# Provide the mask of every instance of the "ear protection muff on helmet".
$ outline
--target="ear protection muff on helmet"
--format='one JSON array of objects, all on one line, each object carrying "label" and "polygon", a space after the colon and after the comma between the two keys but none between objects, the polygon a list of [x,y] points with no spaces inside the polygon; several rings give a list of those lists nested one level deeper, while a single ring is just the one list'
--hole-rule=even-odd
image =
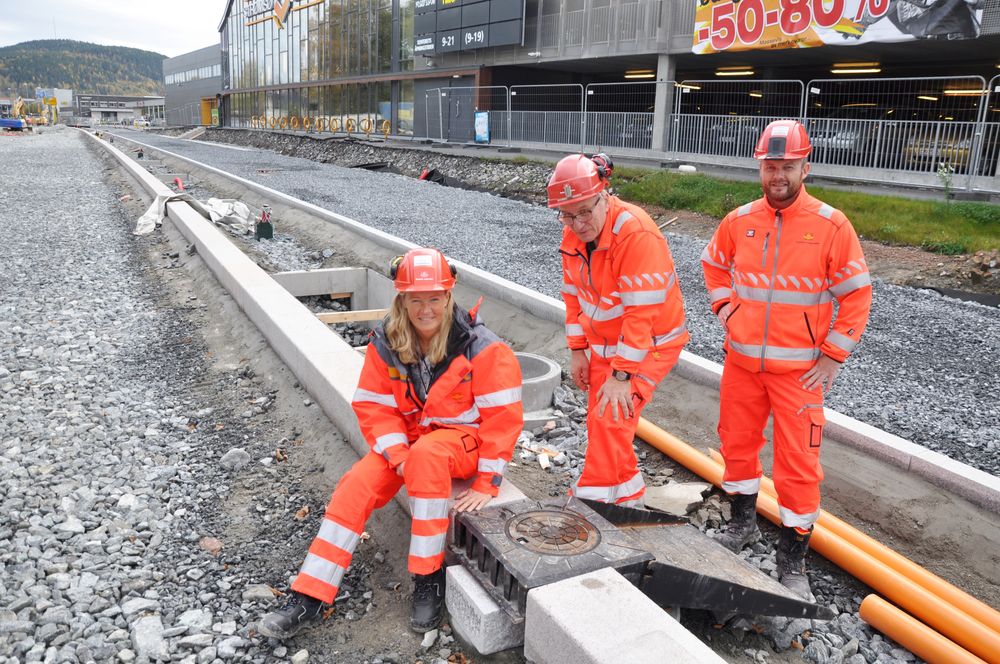
[{"label": "ear protection muff on helmet", "polygon": [[[389,269],[389,278],[395,281],[398,271],[400,265],[404,259],[404,255],[397,255],[390,260]],[[457,278],[457,269],[452,263],[446,263],[452,276]]]},{"label": "ear protection muff on helmet", "polygon": [[599,153],[591,156],[590,158],[595,164],[598,174],[602,180],[607,181],[610,179],[614,168],[612,159],[606,153]]}]

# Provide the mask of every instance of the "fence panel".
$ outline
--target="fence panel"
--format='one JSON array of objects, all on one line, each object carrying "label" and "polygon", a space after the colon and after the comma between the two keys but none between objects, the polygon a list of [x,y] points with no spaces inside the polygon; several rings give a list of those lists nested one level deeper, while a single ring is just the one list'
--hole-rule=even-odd
[{"label": "fence panel", "polygon": [[757,139],[767,124],[774,120],[800,117],[804,88],[803,82],[794,80],[765,80],[740,79],[727,81],[711,80],[686,80],[677,83],[671,120],[669,149],[677,152],[703,154],[737,158],[751,158]]},{"label": "fence panel", "polygon": [[592,84],[587,86],[585,93],[585,145],[600,150],[606,148],[620,148],[638,150],[650,150],[663,145],[662,140],[658,143],[653,140],[658,130],[662,136],[663,124],[656,122],[654,111],[658,92],[666,101],[674,90],[674,82],[638,81]]},{"label": "fence panel", "polygon": [[448,88],[441,88],[439,92],[442,117],[440,121],[443,140],[458,142],[475,142],[475,121],[476,113],[485,111],[489,113],[490,142],[508,141],[509,95],[508,87],[502,86],[457,86]]},{"label": "fence panel", "polygon": [[552,85],[536,85],[510,86],[511,139],[515,142],[533,142],[553,145],[578,147],[582,150],[583,134],[582,129],[584,110],[584,87],[578,84],[556,84]]},{"label": "fence panel", "polygon": [[1000,75],[996,75],[988,85],[988,96],[983,108],[980,123],[981,133],[979,150],[975,151],[980,161],[975,165],[974,174],[989,177],[1000,177]]},{"label": "fence panel", "polygon": [[890,169],[915,173],[934,174],[940,169],[952,169],[954,173],[971,177],[974,173],[976,132],[987,92],[984,79],[978,76],[857,79],[821,79],[810,81],[806,89],[805,120],[814,148],[811,160],[815,163],[859,168]]},{"label": "fence panel", "polygon": [[444,140],[445,133],[443,126],[443,119],[444,117],[441,93],[443,88],[434,88],[426,91],[424,101],[425,109],[425,137],[432,140]]}]

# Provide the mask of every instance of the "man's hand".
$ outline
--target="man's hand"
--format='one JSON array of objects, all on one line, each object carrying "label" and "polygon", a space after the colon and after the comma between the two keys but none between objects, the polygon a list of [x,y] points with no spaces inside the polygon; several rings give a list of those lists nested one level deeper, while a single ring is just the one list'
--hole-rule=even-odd
[{"label": "man's hand", "polygon": [[825,355],[821,355],[815,364],[801,376],[799,380],[805,390],[812,390],[819,386],[824,393],[828,393],[841,367],[840,363]]},{"label": "man's hand", "polygon": [[589,359],[586,354],[586,350],[573,350],[571,353],[571,377],[574,383],[581,391],[589,391]]},{"label": "man's hand", "polygon": [[405,461],[404,461],[398,465],[395,470],[396,470],[397,475],[401,477],[404,477],[404,471]]},{"label": "man's hand", "polygon": [[727,302],[716,314],[718,318],[724,329],[728,332],[728,319],[732,312],[733,308],[731,304]]},{"label": "man's hand", "polygon": [[457,496],[454,508],[457,512],[474,511],[481,509],[487,505],[493,498],[489,494],[481,493],[472,489],[468,489]]},{"label": "man's hand", "polygon": [[634,406],[631,394],[631,381],[620,381],[610,376],[600,388],[598,404],[598,417],[603,417],[606,409],[610,403],[613,421],[619,421],[619,407],[626,420],[634,416]]}]

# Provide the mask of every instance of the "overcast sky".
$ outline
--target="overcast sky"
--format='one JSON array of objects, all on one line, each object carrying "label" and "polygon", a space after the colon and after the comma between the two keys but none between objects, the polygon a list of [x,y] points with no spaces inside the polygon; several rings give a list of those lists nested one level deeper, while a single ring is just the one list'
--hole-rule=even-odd
[{"label": "overcast sky", "polygon": [[133,47],[156,52],[172,57],[219,43],[218,27],[227,0],[0,0],[0,47],[38,39],[70,39],[106,45]]}]

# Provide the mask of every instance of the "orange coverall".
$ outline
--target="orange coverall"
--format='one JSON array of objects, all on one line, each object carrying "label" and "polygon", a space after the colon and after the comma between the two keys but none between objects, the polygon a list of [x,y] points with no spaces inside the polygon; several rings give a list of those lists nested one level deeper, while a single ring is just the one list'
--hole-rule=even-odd
[{"label": "orange coverall", "polygon": [[[658,384],[674,366],[689,337],[685,324],[683,302],[668,244],[650,217],[640,208],[609,195],[606,220],[592,252],[569,228],[564,228],[561,246],[563,277],[562,296],[566,306],[566,335],[569,349],[590,349],[588,410],[587,419],[588,444],[584,469],[571,491],[576,497],[612,503],[632,504],[642,498],[645,487],[632,446],[639,415]],[[597,414],[598,392],[614,369],[631,373],[635,417],[614,422],[610,407],[601,418]]]},{"label": "orange coverall", "polygon": [[[726,356],[721,386],[719,432],[725,463],[723,489],[730,493],[757,494],[762,470],[758,455],[765,442],[763,432],[769,413],[774,413],[774,478],[783,525],[807,530],[819,515],[821,471],[819,455],[825,421],[822,389],[804,390],[798,380],[823,354],[842,363],[856,347],[866,325],[871,304],[871,279],[857,235],[849,221],[841,212],[809,195],[804,186],[790,207],[775,211],[764,197],[728,213],[700,258],[715,313],[728,303],[732,307],[727,321]],[[834,323],[832,300],[837,299],[840,309]]]},{"label": "orange coverall", "polygon": [[[323,523],[291,588],[328,603],[333,601],[371,511],[385,505],[405,484],[412,518],[408,567],[411,573],[425,575],[438,570],[443,562],[453,478],[476,477],[471,489],[496,496],[523,422],[520,367],[511,349],[471,315],[456,307],[447,358],[438,365],[425,401],[419,401],[406,367],[390,349],[381,324],[376,328],[352,403],[361,431],[372,450],[343,476],[327,507]],[[404,477],[400,477],[395,469],[404,462]]]}]

